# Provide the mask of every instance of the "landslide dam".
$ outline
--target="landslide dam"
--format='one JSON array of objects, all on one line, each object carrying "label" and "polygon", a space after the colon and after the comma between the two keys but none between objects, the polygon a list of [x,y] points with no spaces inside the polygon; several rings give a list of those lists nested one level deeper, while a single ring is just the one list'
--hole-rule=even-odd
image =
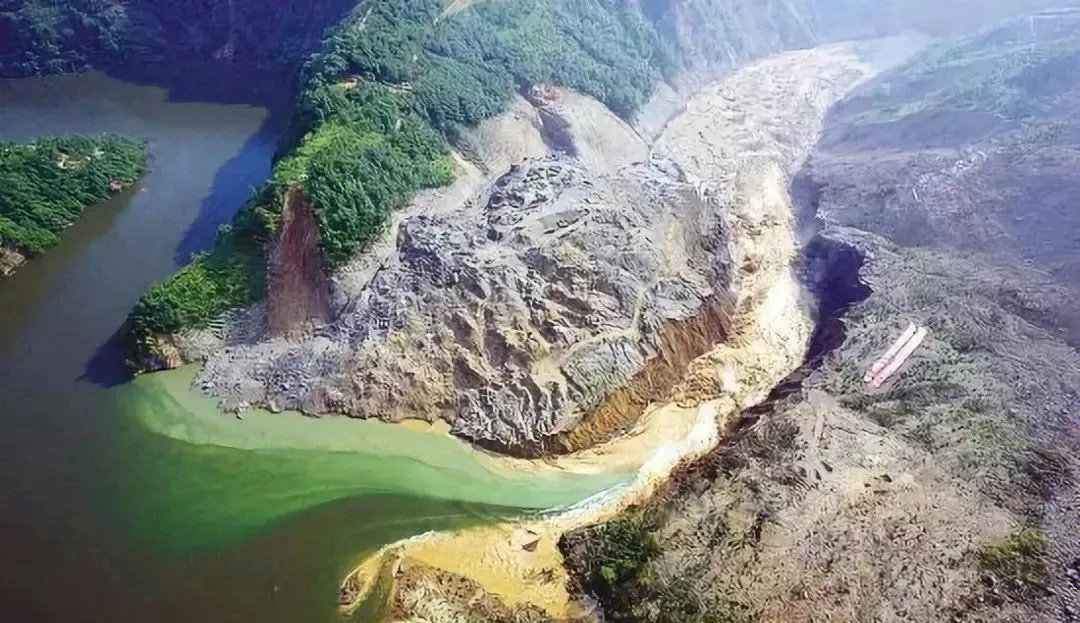
[{"label": "landslide dam", "polygon": [[[719,226],[696,229],[722,232],[722,251],[711,258],[711,265],[735,264],[739,275],[730,277],[718,316],[724,327],[708,344],[702,325],[675,318],[671,326],[690,334],[667,336],[668,344],[683,345],[687,361],[681,364],[670,352],[659,355],[681,378],[663,391],[643,398],[649,404],[625,424],[625,432],[569,453],[545,459],[545,465],[563,470],[600,469],[638,459],[634,480],[561,513],[497,525],[419,537],[383,549],[348,578],[342,589],[347,610],[352,608],[378,583],[389,583],[386,603],[388,620],[443,620],[454,612],[465,618],[501,620],[531,613],[540,620],[575,620],[588,614],[567,592],[569,585],[557,546],[563,533],[604,519],[646,498],[680,463],[708,453],[742,410],[759,402],[802,362],[808,348],[812,324],[793,269],[798,252],[794,210],[787,191],[792,177],[812,149],[829,105],[862,80],[907,57],[922,45],[921,38],[899,38],[779,54],[751,64],[693,94],[650,144],[650,157],[678,170],[683,186],[693,188],[699,202],[697,219],[721,218]],[[506,468],[514,467],[514,459],[503,459]],[[675,230],[676,240],[683,240],[683,230]],[[679,254],[674,243],[667,253]],[[623,172],[636,170],[631,162]]]}]

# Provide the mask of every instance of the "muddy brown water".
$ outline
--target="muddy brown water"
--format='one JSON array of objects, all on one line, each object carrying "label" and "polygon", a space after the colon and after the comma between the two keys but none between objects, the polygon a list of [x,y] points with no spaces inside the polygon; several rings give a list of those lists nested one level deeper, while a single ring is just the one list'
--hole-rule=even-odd
[{"label": "muddy brown water", "polygon": [[[43,134],[113,131],[148,139],[152,160],[149,173],[133,188],[92,209],[62,235],[62,241],[0,284],[0,619],[23,621],[334,621],[338,582],[364,555],[387,542],[429,530],[491,521],[506,514],[571,503],[614,484],[614,477],[522,480],[488,472],[462,444],[446,437],[351,421],[318,422],[293,414],[254,414],[242,422],[219,413],[213,401],[188,390],[185,372],[130,380],[124,373],[118,331],[133,302],[148,286],[172,273],[192,253],[208,246],[218,225],[226,221],[268,172],[282,124],[265,106],[215,103],[215,87],[228,88],[212,71],[202,77],[198,101],[100,75],[0,81],[0,139],[27,140]],[[234,87],[222,101],[235,102]]]}]

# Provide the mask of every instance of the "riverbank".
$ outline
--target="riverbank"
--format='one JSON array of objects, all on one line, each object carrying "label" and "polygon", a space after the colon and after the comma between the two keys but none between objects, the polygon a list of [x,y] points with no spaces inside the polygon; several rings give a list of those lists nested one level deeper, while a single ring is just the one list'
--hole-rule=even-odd
[{"label": "riverbank", "polygon": [[[918,48],[919,42],[894,40],[876,45],[835,46],[776,55],[735,72],[731,78],[708,87],[687,102],[684,112],[669,122],[653,150],[675,161],[705,198],[726,205],[730,253],[745,270],[740,279],[730,339],[697,359],[666,401],[659,401],[623,436],[579,453],[545,459],[548,464],[562,465],[595,458],[607,463],[636,453],[640,465],[632,482],[557,514],[455,533],[426,535],[388,546],[357,568],[342,584],[343,610],[355,608],[378,585],[387,620],[438,620],[452,612],[480,620],[495,613],[528,613],[560,619],[576,619],[588,614],[568,591],[571,586],[558,545],[565,533],[612,517],[624,509],[645,502],[675,468],[712,450],[742,410],[762,401],[776,385],[802,362],[811,335],[811,320],[792,267],[799,252],[787,186],[815,142],[827,107],[859,82],[881,68],[868,65],[856,50],[881,52],[893,44],[895,62]],[[462,600],[462,588],[484,599]],[[481,604],[485,611],[470,610],[470,603]],[[759,140],[755,149],[746,149],[750,139]],[[767,133],[771,127],[784,127],[785,132]]]},{"label": "riverbank", "polygon": [[[126,388],[121,345],[114,338],[131,304],[147,286],[175,270],[179,249],[208,245],[217,226],[267,173],[277,139],[266,108],[209,102],[174,101],[165,89],[127,84],[98,73],[0,81],[0,139],[27,144],[42,136],[114,132],[146,140],[153,162],[137,184],[88,209],[60,235],[62,240],[0,282],[0,413],[4,414],[0,435],[0,608],[26,622],[93,620],[228,620],[234,611],[226,600],[206,593],[204,581],[223,588],[230,598],[253,603],[241,618],[269,620],[275,609],[254,606],[268,592],[266,580],[286,551],[254,547],[235,565],[236,550],[191,557],[179,564],[146,549],[138,538],[120,527],[137,500],[146,506],[162,499],[160,483],[147,475],[168,474],[210,454],[180,443],[161,443],[154,435],[134,433],[132,420],[121,417],[111,397]],[[242,490],[245,483],[232,483],[232,489],[207,490],[207,482],[222,483],[221,474],[241,474],[244,463],[223,458],[198,473],[206,478],[175,490],[189,493],[157,507],[149,518],[179,517],[198,494],[208,499],[205,508]],[[333,590],[278,598],[276,611],[289,610],[294,620],[306,618],[320,599],[333,601]],[[311,564],[307,569],[332,588],[342,570]],[[420,515],[413,506],[403,503],[394,512]],[[274,546],[288,540],[288,530],[280,530]],[[358,533],[354,530],[341,540],[355,543]],[[292,541],[310,549],[311,537]],[[116,490],[129,491],[113,506]],[[447,505],[434,506],[437,512],[448,513]],[[333,608],[321,608],[325,618]]]},{"label": "riverbank", "polygon": [[146,144],[124,136],[103,134],[99,136],[70,135],[59,137],[42,137],[28,144],[0,141],[0,277],[7,277],[26,260],[59,243],[58,234],[80,217],[83,211],[132,185],[146,171],[148,156]]}]

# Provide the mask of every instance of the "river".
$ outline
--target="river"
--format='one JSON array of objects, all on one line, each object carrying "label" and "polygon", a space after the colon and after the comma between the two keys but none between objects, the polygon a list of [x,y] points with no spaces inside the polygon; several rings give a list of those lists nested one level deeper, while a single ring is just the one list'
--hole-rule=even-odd
[{"label": "river", "polygon": [[445,435],[343,418],[311,419],[295,414],[250,413],[242,420],[218,412],[213,400],[189,390],[190,368],[130,380],[124,372],[118,331],[136,297],[212,241],[214,231],[242,205],[251,187],[265,179],[282,128],[280,94],[253,93],[250,103],[236,104],[235,81],[225,76],[201,81],[201,92],[179,96],[159,87],[134,85],[100,74],[0,82],[0,139],[28,140],[44,134],[115,131],[147,139],[152,159],[149,172],[136,186],[92,209],[62,235],[62,242],[0,283],[0,611],[19,621],[337,621],[335,602],[340,578],[366,554],[387,542],[424,531],[486,522],[511,514],[572,503],[620,481],[619,476],[519,476],[492,472],[477,452]]}]

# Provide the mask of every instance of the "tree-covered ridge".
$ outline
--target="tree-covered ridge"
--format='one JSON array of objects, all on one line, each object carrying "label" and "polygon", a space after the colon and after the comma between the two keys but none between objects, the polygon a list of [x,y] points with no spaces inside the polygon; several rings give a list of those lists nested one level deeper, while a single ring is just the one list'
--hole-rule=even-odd
[{"label": "tree-covered ridge", "polygon": [[294,68],[319,46],[322,30],[339,20],[355,0],[234,0],[230,1],[178,0],[169,3],[156,0],[6,0],[0,3],[0,76],[9,77],[83,71],[91,67],[130,70],[151,63],[161,63],[160,70],[178,63],[224,58],[246,66]]},{"label": "tree-covered ridge", "polygon": [[86,136],[44,137],[26,145],[0,141],[0,245],[32,253],[38,253],[58,242],[57,234],[80,216],[84,209],[107,198],[111,188],[132,183],[146,170],[147,154],[144,143],[118,135]]},{"label": "tree-covered ridge", "polygon": [[262,294],[262,275],[261,246],[277,226],[285,190],[298,182],[316,209],[326,267],[333,268],[350,258],[378,233],[394,207],[419,190],[449,183],[453,179],[446,139],[456,129],[502,112],[516,88],[538,83],[556,83],[590,94],[625,116],[639,107],[665,72],[671,71],[677,61],[674,43],[662,38],[634,6],[607,0],[491,0],[446,14],[442,0],[370,0],[357,5],[344,20],[328,32],[321,51],[306,62],[295,130],[287,153],[275,165],[269,181],[260,188],[230,226],[223,229],[216,247],[143,297],[130,316],[130,327],[140,340],[186,327],[202,326],[226,310],[252,302]]},{"label": "tree-covered ridge", "polygon": [[662,70],[670,71],[675,65],[674,43],[664,41],[634,7],[593,0],[496,0],[473,5],[459,13],[443,16],[441,0],[419,0],[407,5],[389,2],[362,5],[328,35],[327,44],[306,66],[307,87],[300,106],[307,115],[319,118],[321,92],[349,74],[372,84],[402,86],[407,102],[433,127],[442,130],[472,123],[501,111],[516,84],[556,83],[590,94],[624,116],[636,110],[651,91]]},{"label": "tree-covered ridge", "polygon": [[28,0],[0,10],[0,36],[4,41],[0,45],[0,75],[23,75],[35,73],[56,73],[83,69],[87,66],[86,50],[99,50],[105,53],[119,55],[134,42],[130,38],[131,20],[122,3],[115,0],[70,0],[63,2],[52,0]]}]

